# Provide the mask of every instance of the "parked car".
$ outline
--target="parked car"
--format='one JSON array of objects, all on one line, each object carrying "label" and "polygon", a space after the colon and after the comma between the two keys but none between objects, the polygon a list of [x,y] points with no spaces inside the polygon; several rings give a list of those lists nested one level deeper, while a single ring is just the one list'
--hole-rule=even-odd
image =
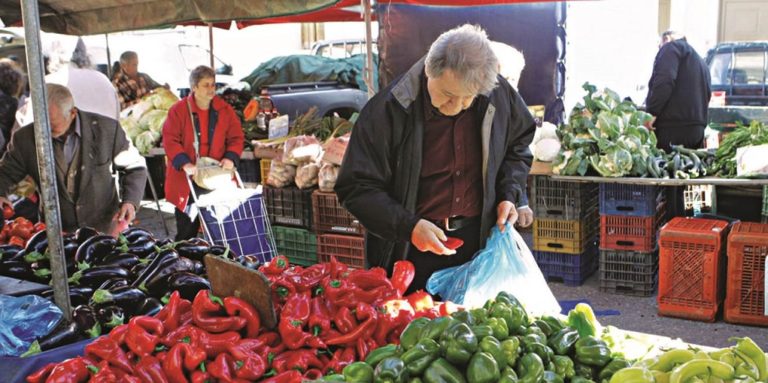
[{"label": "parked car", "polygon": [[707,54],[707,61],[710,71],[713,95],[717,97],[725,96],[725,105],[746,106],[768,106],[768,41],[760,41],[758,42],[732,42],[720,43]]},{"label": "parked car", "polygon": [[[365,40],[359,39],[344,39],[340,40],[325,40],[316,42],[311,49],[311,54],[321,56],[335,58],[348,58],[354,55],[361,54],[366,54],[366,44]],[[376,41],[372,42],[372,49],[374,54],[378,54]]]}]

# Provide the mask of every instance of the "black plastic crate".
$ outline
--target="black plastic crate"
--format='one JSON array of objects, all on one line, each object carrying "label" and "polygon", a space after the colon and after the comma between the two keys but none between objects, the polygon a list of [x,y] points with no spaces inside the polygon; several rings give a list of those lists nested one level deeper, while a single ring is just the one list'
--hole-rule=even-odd
[{"label": "black plastic crate", "polygon": [[547,176],[535,176],[533,180],[530,201],[535,217],[568,220],[578,220],[586,218],[598,208],[599,198],[598,185],[593,183],[557,181]]},{"label": "black plastic crate", "polygon": [[241,178],[244,183],[260,183],[261,180],[260,171],[259,159],[241,159],[239,163],[238,172]]},{"label": "black plastic crate", "polygon": [[546,252],[534,251],[533,255],[544,277],[549,281],[560,282],[568,286],[578,286],[584,283],[598,268],[598,258],[597,247],[593,243],[585,253],[576,255],[552,252]]},{"label": "black plastic crate", "polygon": [[263,188],[269,219],[272,224],[292,226],[308,229],[312,228],[312,193],[315,189],[300,189],[296,187],[277,188],[265,186]]},{"label": "black plastic crate", "polygon": [[663,188],[655,185],[610,184],[601,183],[599,187],[600,202],[599,205],[600,215],[650,216],[656,215],[656,209],[658,205],[666,200],[666,193],[663,192]]},{"label": "black plastic crate", "polygon": [[658,250],[651,252],[643,252],[600,249],[600,287],[602,291],[625,295],[642,296],[650,296],[654,294],[658,280]]}]

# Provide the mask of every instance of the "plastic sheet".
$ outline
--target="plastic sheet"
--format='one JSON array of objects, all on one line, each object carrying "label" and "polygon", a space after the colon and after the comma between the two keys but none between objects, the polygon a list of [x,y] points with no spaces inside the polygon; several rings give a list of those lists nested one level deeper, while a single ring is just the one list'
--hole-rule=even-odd
[{"label": "plastic sheet", "polygon": [[39,296],[31,295],[19,297],[0,295],[0,356],[17,356],[26,351],[34,340],[48,334],[62,318],[62,311],[52,302]]},{"label": "plastic sheet", "polygon": [[431,294],[438,294],[444,299],[469,307],[480,307],[489,299],[493,298],[502,290],[514,295],[525,307],[529,314],[536,316],[547,314],[555,315],[561,311],[559,304],[553,295],[525,242],[520,235],[511,225],[507,224],[504,234],[495,225],[485,248],[479,251],[469,263],[435,272],[428,280],[427,289]]}]

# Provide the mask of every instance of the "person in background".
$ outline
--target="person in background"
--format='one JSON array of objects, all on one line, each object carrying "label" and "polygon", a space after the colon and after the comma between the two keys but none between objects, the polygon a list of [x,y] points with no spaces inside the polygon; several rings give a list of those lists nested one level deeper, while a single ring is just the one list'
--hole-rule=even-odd
[{"label": "person in background", "polygon": [[[395,261],[406,258],[416,266],[415,278],[408,291],[423,289],[434,271],[466,263],[483,246],[494,224],[503,230],[506,223],[515,223],[518,218],[517,206],[527,206],[525,190],[532,157],[528,147],[534,135],[535,123],[524,102],[513,88],[498,73],[498,62],[484,30],[476,26],[464,25],[441,34],[431,46],[426,56],[413,65],[407,72],[373,97],[362,110],[353,130],[335,188],[341,202],[366,228],[366,263],[368,267],[380,266],[390,271]],[[448,249],[444,243],[449,236],[463,240],[464,244],[456,250]]]},{"label": "person in background", "polygon": [[[221,98],[215,95],[215,72],[208,66],[199,66],[190,72],[190,85],[192,92],[171,107],[163,127],[163,144],[168,160],[166,174],[165,191],[166,199],[176,207],[174,214],[176,219],[177,232],[175,237],[177,241],[191,238],[197,235],[200,224],[199,210],[192,202],[187,178],[195,174],[197,157],[210,157],[219,161],[223,169],[232,169],[237,166],[244,147],[244,135],[240,121],[232,107]],[[199,143],[199,152],[196,153],[195,135]],[[198,195],[204,190],[195,187]]]},{"label": "person in background", "polygon": [[[492,41],[491,47],[499,62],[499,75],[502,77],[517,91],[520,78],[525,65],[525,59],[523,53],[511,46],[500,42]],[[533,223],[534,217],[532,209],[527,205],[517,207],[518,215],[517,225],[524,228],[529,226]],[[528,193],[524,189],[522,193]]]},{"label": "person in background", "polygon": [[0,60],[0,156],[5,150],[8,142],[10,142],[12,129],[15,121],[15,115],[19,105],[18,98],[21,94],[25,83],[24,79],[24,75],[17,63],[10,59],[4,58]]},{"label": "person in background", "polygon": [[661,36],[660,48],[655,60],[647,97],[645,101],[647,112],[655,117],[649,128],[655,131],[658,141],[657,147],[669,151],[671,145],[683,145],[689,148],[699,148],[703,146],[704,138],[704,130],[708,122],[708,106],[711,95],[711,83],[709,70],[705,62],[696,52],[683,35],[672,31],[666,31]]},{"label": "person in background", "polygon": [[121,54],[119,64],[117,62],[113,68],[113,78],[112,83],[118,94],[121,110],[138,102],[142,97],[161,85],[154,80],[148,75],[138,71],[138,56],[136,52],[130,51],[126,51]]},{"label": "person in background", "polygon": [[[106,233],[114,233],[114,228],[132,222],[144,192],[147,176],[144,160],[130,144],[117,120],[79,110],[75,107],[72,94],[66,87],[56,84],[47,84],[48,111],[53,147],[62,227],[65,232],[73,232],[80,227],[89,226]],[[9,189],[28,175],[32,177],[39,191],[41,187],[33,125],[27,125],[14,132],[12,139],[0,162],[0,208],[10,204],[6,196]],[[113,167],[122,173],[119,195],[111,172]]]}]

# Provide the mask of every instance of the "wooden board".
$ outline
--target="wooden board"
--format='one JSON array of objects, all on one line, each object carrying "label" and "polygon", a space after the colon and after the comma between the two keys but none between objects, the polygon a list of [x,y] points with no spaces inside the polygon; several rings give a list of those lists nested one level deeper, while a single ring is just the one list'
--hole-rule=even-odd
[{"label": "wooden board", "polygon": [[672,179],[650,178],[626,177],[611,178],[605,177],[583,176],[570,176],[550,175],[553,180],[576,182],[620,183],[626,184],[672,186],[695,185],[739,186],[749,186],[768,185],[768,179],[721,178],[708,177],[693,179]]},{"label": "wooden board", "polygon": [[277,319],[272,302],[271,288],[267,279],[261,272],[249,269],[233,261],[217,256],[209,255],[205,259],[208,277],[215,295],[222,297],[233,296],[243,299],[254,306],[259,312],[262,326],[272,330],[277,324]]}]

